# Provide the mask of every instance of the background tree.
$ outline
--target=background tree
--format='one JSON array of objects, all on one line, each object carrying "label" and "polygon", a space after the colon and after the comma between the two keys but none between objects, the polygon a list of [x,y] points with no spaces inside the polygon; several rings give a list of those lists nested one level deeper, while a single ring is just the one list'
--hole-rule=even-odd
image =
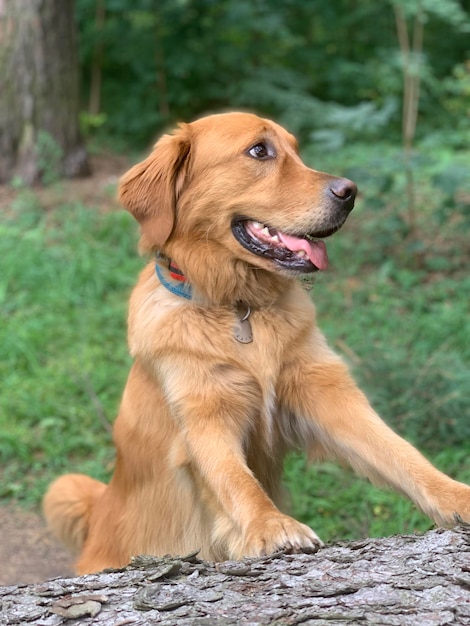
[{"label": "background tree", "polygon": [[434,15],[455,27],[459,31],[468,32],[469,19],[458,3],[451,0],[435,2],[435,0],[415,0],[411,2],[402,0],[393,0],[392,4],[395,16],[397,36],[400,51],[403,74],[402,119],[402,139],[406,180],[407,212],[409,233],[410,239],[416,240],[418,236],[416,229],[416,205],[417,201],[414,178],[414,163],[413,158],[414,144],[417,127],[420,96],[420,86],[422,71],[421,67],[424,62],[424,55],[423,44],[425,23],[430,15]]},{"label": "background tree", "polygon": [[24,184],[30,184],[42,178],[51,179],[63,175],[70,177],[86,175],[88,171],[87,155],[79,131],[78,63],[77,58],[73,0],[1,0],[0,5],[0,94],[0,181],[6,181],[17,176]]}]

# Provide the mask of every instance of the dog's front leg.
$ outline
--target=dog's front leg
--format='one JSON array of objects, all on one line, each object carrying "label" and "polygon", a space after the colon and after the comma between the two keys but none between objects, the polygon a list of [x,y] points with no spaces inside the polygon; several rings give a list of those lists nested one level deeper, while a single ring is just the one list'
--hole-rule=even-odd
[{"label": "dog's front leg", "polygon": [[346,461],[359,473],[366,476],[376,484],[389,486],[409,497],[417,506],[438,524],[453,525],[460,520],[470,523],[470,487],[453,480],[435,468],[412,446],[392,431],[372,409],[365,396],[357,387],[344,364],[326,346],[322,337],[318,334],[315,357],[306,354],[285,367],[280,386],[280,394],[288,410],[297,416],[299,428],[306,437],[317,443],[331,455]]},{"label": "dog's front leg", "polygon": [[[262,406],[260,386],[249,374],[229,365],[204,363],[196,359],[190,363],[185,361],[183,369],[177,361],[168,360],[162,368],[165,392],[174,418],[183,437],[188,463],[197,483],[211,494],[214,505],[211,512],[213,516],[213,544],[225,544],[222,552],[229,558],[240,558],[244,556],[259,556],[280,550],[313,552],[317,550],[321,542],[311,529],[278,510],[248,466],[245,453],[246,444],[253,431],[254,422],[259,416],[257,407]],[[217,509],[222,512],[222,517],[218,517]]]}]

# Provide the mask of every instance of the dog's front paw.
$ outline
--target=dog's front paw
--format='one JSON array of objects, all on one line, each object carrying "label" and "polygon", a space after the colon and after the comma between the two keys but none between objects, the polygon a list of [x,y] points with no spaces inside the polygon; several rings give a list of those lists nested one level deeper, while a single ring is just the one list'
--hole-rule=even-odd
[{"label": "dog's front paw", "polygon": [[323,543],[311,528],[286,515],[278,513],[263,517],[251,523],[246,531],[242,556],[255,557],[262,556],[280,551],[285,551],[289,553],[315,553]]},{"label": "dog's front paw", "polygon": [[452,523],[451,525],[463,524],[470,525],[470,488],[466,485],[460,484],[455,497],[453,510]]},{"label": "dog's front paw", "polygon": [[444,486],[434,498],[430,499],[431,505],[428,512],[424,506],[423,508],[436,523],[441,526],[450,527],[460,524],[470,524],[470,487],[466,485],[446,478],[446,482]]}]

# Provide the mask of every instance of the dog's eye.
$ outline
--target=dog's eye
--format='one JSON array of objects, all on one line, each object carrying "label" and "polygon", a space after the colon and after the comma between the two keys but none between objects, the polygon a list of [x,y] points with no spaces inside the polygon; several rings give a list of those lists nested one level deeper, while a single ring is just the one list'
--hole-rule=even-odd
[{"label": "dog's eye", "polygon": [[274,157],[274,151],[264,143],[258,143],[250,148],[247,153],[253,158],[262,160],[267,158]]}]

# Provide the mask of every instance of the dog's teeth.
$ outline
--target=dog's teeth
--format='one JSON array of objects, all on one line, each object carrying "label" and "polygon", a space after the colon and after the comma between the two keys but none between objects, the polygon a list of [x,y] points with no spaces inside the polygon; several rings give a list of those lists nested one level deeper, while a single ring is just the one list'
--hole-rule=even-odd
[{"label": "dog's teeth", "polygon": [[275,235],[271,237],[271,241],[275,243],[280,243],[280,241],[278,235]]},{"label": "dog's teeth", "polygon": [[252,223],[254,227],[255,228],[260,230],[263,229],[263,224],[259,222],[253,221]]},{"label": "dog's teeth", "polygon": [[300,258],[305,258],[307,256],[305,251],[303,250],[301,250],[297,252],[297,256],[302,257]]},{"label": "dog's teeth", "polygon": [[268,227],[264,227],[261,231],[262,234],[267,237],[271,237]]}]

